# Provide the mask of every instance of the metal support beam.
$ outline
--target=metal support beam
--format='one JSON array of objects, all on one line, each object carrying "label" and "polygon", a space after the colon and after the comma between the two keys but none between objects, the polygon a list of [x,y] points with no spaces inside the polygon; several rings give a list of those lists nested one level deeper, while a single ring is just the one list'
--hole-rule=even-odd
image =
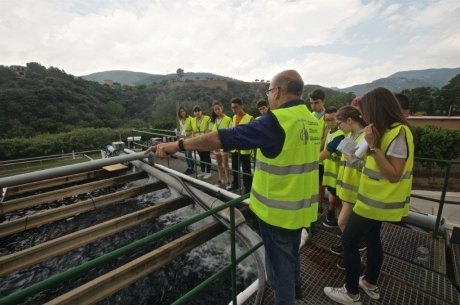
[{"label": "metal support beam", "polygon": [[5,200],[9,199],[8,198],[43,189],[45,184],[48,188],[62,186],[87,180],[99,177],[108,173],[104,170],[96,170],[94,171],[84,172],[82,173],[49,179],[42,180],[25,184],[14,186],[9,187]]},{"label": "metal support beam", "polygon": [[215,221],[164,245],[120,267],[97,278],[77,288],[72,290],[49,302],[45,305],[82,304],[93,304],[101,300],[141,278],[156,270],[171,261],[176,257],[186,252],[207,241],[225,231],[225,227]]},{"label": "metal support beam", "polygon": [[137,225],[141,223],[185,206],[191,201],[185,197],[181,197],[122,216],[66,235],[11,254],[0,257],[0,277],[10,273],[24,268],[50,258],[67,252],[71,250],[85,245]]},{"label": "metal support beam", "polygon": [[54,168],[8,177],[0,178],[0,187],[8,187],[46,179],[48,179],[88,171],[98,169],[104,166],[141,159],[145,158],[144,152],[130,154],[109,158],[96,160]]},{"label": "metal support beam", "polygon": [[23,209],[32,207],[69,197],[107,187],[139,179],[146,175],[142,171],[137,173],[114,177],[109,179],[97,181],[56,190],[31,196],[5,201],[0,206],[0,215]]},{"label": "metal support beam", "polygon": [[47,211],[24,217],[10,221],[4,222],[0,224],[0,238],[11,234],[27,230],[70,217],[94,210],[99,209],[118,202],[146,193],[158,190],[165,187],[163,183],[155,183],[124,190],[103,196],[91,199],[65,206],[60,207]]}]

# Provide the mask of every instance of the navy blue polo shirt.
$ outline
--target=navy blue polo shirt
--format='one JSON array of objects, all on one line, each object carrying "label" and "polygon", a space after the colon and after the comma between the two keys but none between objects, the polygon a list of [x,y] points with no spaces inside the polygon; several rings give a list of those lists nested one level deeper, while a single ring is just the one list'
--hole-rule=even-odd
[{"label": "navy blue polo shirt", "polygon": [[[218,134],[224,150],[241,149],[251,149],[260,148],[264,155],[269,158],[274,158],[278,156],[283,148],[285,138],[285,134],[276,117],[270,112],[258,119],[252,121],[247,124],[239,125],[233,128],[225,129],[219,129]],[[296,106],[304,103],[302,99],[288,101],[279,107],[282,108],[286,108]]]}]

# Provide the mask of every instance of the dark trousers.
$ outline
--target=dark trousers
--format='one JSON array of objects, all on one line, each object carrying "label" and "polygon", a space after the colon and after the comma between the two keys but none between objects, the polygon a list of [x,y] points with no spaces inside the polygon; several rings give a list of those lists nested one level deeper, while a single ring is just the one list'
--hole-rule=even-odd
[{"label": "dark trousers", "polygon": [[346,288],[351,294],[359,294],[359,278],[361,265],[361,261],[358,246],[361,239],[367,242],[367,258],[365,275],[365,279],[371,284],[376,284],[378,279],[383,261],[383,250],[380,238],[380,233],[382,222],[370,219],[360,216],[353,212],[352,212],[343,232],[341,237],[344,250],[344,258],[346,270]]},{"label": "dark trousers", "polygon": [[295,287],[301,287],[300,270],[300,261],[299,248],[301,237],[301,229],[295,230],[289,230],[269,225],[259,219],[260,232],[265,248],[265,254],[266,270],[269,283],[274,290],[275,294],[275,305],[295,305]]},{"label": "dark trousers", "polygon": [[211,171],[211,158],[210,151],[206,151],[202,152],[198,152],[200,159],[200,163],[201,171],[203,172],[210,173]]},{"label": "dark trousers", "polygon": [[239,188],[240,184],[239,183],[239,178],[240,164],[241,164],[243,175],[243,184],[245,194],[251,190],[252,183],[251,162],[251,155],[242,154],[238,152],[232,152],[231,156],[232,164],[232,171],[233,177],[232,188]]}]

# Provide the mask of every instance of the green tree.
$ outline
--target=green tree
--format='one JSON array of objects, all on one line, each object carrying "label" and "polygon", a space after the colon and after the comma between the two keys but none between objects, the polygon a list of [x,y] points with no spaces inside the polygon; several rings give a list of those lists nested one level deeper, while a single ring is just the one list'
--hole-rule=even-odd
[{"label": "green tree", "polygon": [[182,68],[178,68],[176,71],[177,77],[179,80],[183,80],[182,79],[184,76],[184,70]]}]

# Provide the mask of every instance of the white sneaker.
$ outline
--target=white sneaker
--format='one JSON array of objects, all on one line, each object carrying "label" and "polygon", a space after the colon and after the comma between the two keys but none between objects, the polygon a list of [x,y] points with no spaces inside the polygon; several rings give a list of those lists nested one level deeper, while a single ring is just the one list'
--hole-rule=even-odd
[{"label": "white sneaker", "polygon": [[211,178],[212,174],[211,176],[211,173],[206,173],[203,177],[203,179],[207,179]]},{"label": "white sneaker", "polygon": [[198,178],[203,178],[205,174],[205,173],[202,172],[198,174],[197,177]]},{"label": "white sneaker", "polygon": [[338,303],[345,305],[362,305],[362,303],[359,295],[357,299],[352,299],[348,294],[344,284],[344,286],[342,287],[326,287],[324,288],[324,292],[329,298]]},{"label": "white sneaker", "polygon": [[364,277],[364,275],[360,277],[359,282],[359,287],[364,290],[364,291],[370,298],[374,300],[378,300],[380,297],[380,293],[379,288],[377,285],[375,288],[371,289],[366,287],[363,281]]}]

